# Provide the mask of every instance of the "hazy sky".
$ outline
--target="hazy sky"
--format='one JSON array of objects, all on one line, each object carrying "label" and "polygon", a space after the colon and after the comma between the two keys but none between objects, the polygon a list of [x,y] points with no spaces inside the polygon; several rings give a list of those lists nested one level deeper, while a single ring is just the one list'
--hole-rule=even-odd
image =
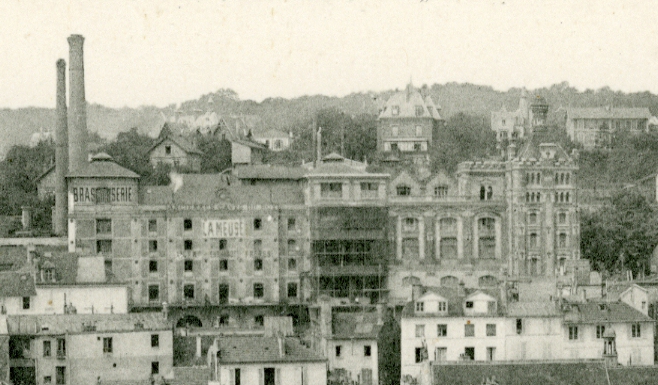
[{"label": "hazy sky", "polygon": [[58,58],[68,59],[67,37],[74,32],[85,36],[85,68],[87,101],[113,107],[148,105],[166,106],[224,88],[234,89],[242,99],[261,100],[268,97],[293,97],[312,94],[343,96],[352,92],[403,88],[412,76],[414,84],[460,82],[490,85],[499,90],[523,86],[533,89],[565,81],[581,90],[606,86],[624,91],[658,91],[658,7],[654,1],[472,1],[439,0],[413,1],[115,1],[53,1],[4,0],[0,1],[0,107],[55,106],[55,63]]}]

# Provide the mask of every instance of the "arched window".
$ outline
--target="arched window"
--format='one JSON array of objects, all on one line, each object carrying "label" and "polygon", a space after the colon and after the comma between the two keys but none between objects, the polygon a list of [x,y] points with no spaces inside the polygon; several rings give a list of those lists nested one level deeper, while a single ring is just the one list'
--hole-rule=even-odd
[{"label": "arched window", "polygon": [[569,184],[570,174],[571,173],[567,173],[566,175],[566,179],[565,177],[566,184]]},{"label": "arched window", "polygon": [[441,278],[440,282],[441,286],[452,287],[457,287],[459,284],[459,280],[457,277],[453,276],[445,276]]},{"label": "arched window", "polygon": [[526,173],[525,176],[525,181],[526,185],[529,184],[529,173]]},{"label": "arched window", "polygon": [[565,199],[567,203],[568,201],[569,203],[569,192],[567,192],[566,195]]},{"label": "arched window", "polygon": [[530,193],[528,192],[526,192],[526,202],[529,202],[530,200]]},{"label": "arched window", "polygon": [[478,257],[482,259],[491,259],[496,258],[496,233],[495,218],[490,218],[480,218],[478,222]]},{"label": "arched window", "polygon": [[555,198],[554,202],[557,203],[559,200],[559,193],[557,192],[555,192]]},{"label": "arched window", "polygon": [[535,182],[535,174],[533,174],[535,173],[531,174],[531,183],[534,184]]},{"label": "arched window", "polygon": [[537,192],[537,202],[540,202],[541,200],[541,193]]},{"label": "arched window", "polygon": [[480,192],[480,200],[485,200],[486,190],[484,185],[481,185]]},{"label": "arched window", "polygon": [[560,176],[560,184],[564,184],[564,173],[561,173]]},{"label": "arched window", "polygon": [[536,176],[537,180],[537,184],[540,184],[541,182],[541,174],[539,173],[537,173],[537,178]]},{"label": "arched window", "polygon": [[537,222],[537,214],[533,212],[529,214],[529,224],[536,224]]},{"label": "arched window", "polygon": [[562,193],[564,192],[560,193],[560,202],[564,202],[564,193]]},{"label": "arched window", "polygon": [[555,175],[555,184],[558,184],[559,182],[559,176],[557,172]]},{"label": "arched window", "polygon": [[498,280],[493,276],[489,275],[485,275],[478,278],[478,286],[481,287],[494,287],[498,285]]},{"label": "arched window", "polygon": [[535,194],[533,191],[531,194],[531,202],[535,202]]},{"label": "arched window", "polygon": [[535,232],[531,233],[530,232],[529,241],[529,247],[533,248],[537,247],[538,238],[537,233],[533,233]]},{"label": "arched window", "polygon": [[491,200],[493,196],[493,191],[492,186],[488,186],[487,191],[487,198],[485,199],[490,200]]}]

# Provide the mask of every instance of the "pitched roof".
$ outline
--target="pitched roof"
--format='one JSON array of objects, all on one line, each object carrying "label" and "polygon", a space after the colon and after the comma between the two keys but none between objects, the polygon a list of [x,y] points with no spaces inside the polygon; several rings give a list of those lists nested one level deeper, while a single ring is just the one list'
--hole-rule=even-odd
[{"label": "pitched roof", "polygon": [[105,154],[99,154],[96,156],[92,157],[92,161],[84,164],[84,165],[81,169],[68,173],[67,178],[73,177],[78,178],[82,177],[85,178],[112,178],[110,177],[119,178],[139,178],[140,176],[134,172],[115,163],[109,155]]},{"label": "pitched roof", "polygon": [[571,310],[566,310],[565,315],[565,319],[570,322],[579,323],[592,323],[609,322],[614,323],[637,322],[654,322],[651,318],[623,302],[587,302],[585,303],[570,303]]},{"label": "pitched roof", "polygon": [[507,308],[507,315],[511,317],[557,317],[562,315],[554,301],[549,301],[537,302],[516,302],[508,303]]},{"label": "pitched roof", "polygon": [[305,170],[300,167],[295,167],[277,166],[266,164],[268,165],[257,165],[241,166],[237,167],[233,170],[232,174],[239,179],[282,179],[299,180],[304,178]]},{"label": "pitched roof", "polygon": [[378,315],[376,312],[358,313],[340,313],[334,312],[332,316],[332,339],[377,339],[383,325],[377,325],[378,319]]},{"label": "pitched roof", "polygon": [[245,146],[256,149],[266,150],[267,148],[264,144],[256,142],[250,140],[246,140],[236,139],[238,140],[233,140],[232,143],[236,143]]},{"label": "pitched roof", "polygon": [[259,185],[244,185],[228,184],[229,176],[220,174],[180,174],[182,181],[182,186],[174,193],[170,186],[150,186],[141,189],[141,201],[146,205],[162,205],[173,204],[177,205],[212,204],[219,204],[224,203],[238,205],[252,204],[263,205],[300,204],[304,203],[303,191],[301,186],[285,185],[275,187]]},{"label": "pitched roof", "polygon": [[268,129],[266,130],[260,131],[256,131],[252,132],[252,136],[256,138],[287,138],[290,136],[289,135],[282,131],[277,129]]},{"label": "pitched roof", "polygon": [[154,330],[169,330],[171,326],[161,313],[132,313],[128,314],[69,314],[47,315],[11,315],[7,317],[7,326],[9,334],[34,334],[45,335],[76,334],[88,332],[108,332]]},{"label": "pitched roof", "polygon": [[[441,119],[436,108],[433,103],[429,103],[432,99],[428,96],[424,99],[418,90],[410,83],[405,90],[396,93],[389,98],[379,116],[379,118],[427,118],[436,120]],[[417,114],[416,109],[417,106],[421,106],[422,110],[420,114]],[[393,114],[394,106],[398,109],[398,114]]]},{"label": "pitched roof", "polygon": [[148,151],[149,154],[156,148],[166,141],[168,140],[172,142],[182,149],[185,153],[190,154],[194,154],[203,155],[203,153],[191,142],[186,138],[182,136],[173,134],[167,134],[158,140]]},{"label": "pitched roof", "polygon": [[37,183],[42,179],[55,170],[55,165],[54,163],[49,167],[34,180],[35,183]]},{"label": "pitched roof", "polygon": [[243,364],[252,363],[281,363],[304,362],[327,362],[325,358],[302,345],[300,342],[292,338],[283,338],[285,354],[280,355],[278,341],[277,337],[245,336],[232,336],[218,338],[219,362],[223,364],[232,363],[239,363]]},{"label": "pitched roof", "polygon": [[17,297],[26,297],[35,296],[36,294],[34,279],[31,274],[23,272],[4,272],[0,273],[0,298]]},{"label": "pitched roof", "polygon": [[562,160],[567,161],[572,159],[563,148],[559,144],[555,143],[538,143],[534,140],[529,140],[527,144],[523,147],[518,156],[519,159],[530,159],[534,158],[535,160],[548,159],[542,156],[542,151],[552,149],[556,151],[552,160]]},{"label": "pitched roof", "polygon": [[[462,290],[458,287],[438,286],[440,287],[424,287],[425,291],[421,296],[429,292],[433,292],[446,299],[448,303],[448,316],[464,316],[463,304],[466,299],[479,292],[496,299],[498,303],[497,308],[497,313],[501,315],[504,314],[505,309],[504,309],[500,300],[500,292],[496,289],[476,289],[466,288]],[[409,302],[404,306],[402,313],[402,317],[436,317],[436,313],[415,313],[414,302]]]},{"label": "pitched roof", "polygon": [[567,109],[567,113],[568,119],[651,119],[651,114],[648,108],[622,108],[596,107],[594,108],[571,108]]}]

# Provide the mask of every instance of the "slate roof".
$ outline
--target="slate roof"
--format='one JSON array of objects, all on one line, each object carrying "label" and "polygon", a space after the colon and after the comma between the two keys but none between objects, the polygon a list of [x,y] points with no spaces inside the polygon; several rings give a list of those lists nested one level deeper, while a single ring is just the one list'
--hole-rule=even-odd
[{"label": "slate roof", "polygon": [[596,107],[594,108],[571,108],[567,110],[568,119],[651,119],[651,114],[648,108],[618,108]]},{"label": "slate roof", "polygon": [[197,147],[186,138],[182,136],[173,134],[168,134],[161,138],[149,149],[147,153],[149,154],[156,148],[166,141],[168,140],[172,142],[182,149],[186,154],[192,154],[203,155],[203,152],[199,151]]},{"label": "slate roof", "polygon": [[248,166],[240,166],[234,169],[232,174],[239,179],[282,179],[299,180],[304,178],[305,170],[300,167],[290,167],[266,165],[252,165]]},{"label": "slate roof", "polygon": [[312,362],[327,362],[325,358],[309,349],[293,338],[284,338],[285,353],[282,357],[279,353],[279,347],[277,337],[248,336],[221,337],[218,339],[219,357],[220,364],[238,363],[242,364],[253,363],[289,363]]},{"label": "slate roof", "polygon": [[[441,119],[437,109],[431,101],[431,98],[428,96],[424,99],[418,90],[411,83],[405,88],[407,89],[398,92],[391,96],[385,104],[384,108],[380,113],[379,118],[428,118],[436,120]],[[422,114],[419,116],[416,115],[416,106],[422,106],[423,110]],[[393,116],[393,106],[397,106],[399,109],[399,113]]]},{"label": "slate roof", "polygon": [[80,178],[139,178],[140,176],[134,172],[115,163],[109,155],[102,153],[92,157],[92,161],[84,165],[81,169],[68,173],[67,178],[75,177]]},{"label": "slate roof", "polygon": [[[148,330],[171,330],[171,324],[165,319],[161,313],[132,313],[128,314],[68,314],[46,315],[7,315],[7,328],[9,334],[61,335],[66,333],[77,334],[88,332],[96,333],[101,332],[114,332]],[[84,325],[95,326],[95,330],[87,330]]]},{"label": "slate roof", "polygon": [[0,273],[0,298],[17,297],[25,297],[36,296],[35,284],[34,279],[31,274],[24,272],[4,272]]},{"label": "slate roof", "polygon": [[332,316],[332,339],[361,339],[376,340],[383,326],[377,324],[378,318],[377,312],[359,313],[334,313]]},{"label": "slate roof", "polygon": [[565,160],[563,161],[571,160],[571,158],[566,152],[559,144],[555,143],[537,143],[533,140],[530,140],[521,150],[518,155],[518,159],[529,159],[533,158],[537,160],[541,160],[542,158],[541,149],[547,147],[554,147],[556,150],[555,157],[551,160]]},{"label": "slate roof", "polygon": [[227,183],[229,176],[218,174],[180,174],[183,180],[182,186],[174,193],[170,186],[149,186],[141,189],[142,203],[146,205],[156,205],[171,204],[180,205],[203,204],[214,204],[225,203],[239,205],[249,204],[253,205],[284,204],[303,204],[304,200],[302,187],[287,185],[273,187],[260,185],[253,186],[249,185],[244,186]]},{"label": "slate roof", "polygon": [[49,257],[39,256],[39,268],[48,268],[50,267],[54,269],[55,277],[55,282],[47,281],[42,282],[39,275],[37,275],[37,284],[41,284],[44,283],[48,285],[69,285],[76,284],[78,268],[78,255],[73,253],[64,252],[62,253],[54,253]]},{"label": "slate roof", "polygon": [[518,302],[508,303],[507,308],[507,316],[512,317],[558,317],[562,315],[554,301],[543,301],[541,302]]},{"label": "slate roof", "polygon": [[[621,302],[588,302],[586,303],[574,303],[570,304],[572,310],[565,310],[565,319],[570,322],[577,323],[595,323],[608,322],[617,323],[640,322],[653,322],[653,320],[649,317],[625,303]],[[600,305],[604,305],[603,310]]]},{"label": "slate roof", "polygon": [[[463,293],[461,292],[459,287],[452,287],[441,286],[437,287],[425,287],[425,291],[421,296],[431,292],[439,295],[447,300],[448,312],[448,316],[452,316],[456,317],[460,316],[464,316],[463,305],[466,298],[478,292],[480,292],[495,298],[497,301],[497,312],[499,315],[503,315],[505,310],[500,299],[500,292],[496,289],[477,289],[465,288]],[[402,317],[412,318],[433,317],[438,315],[434,313],[423,313],[415,314],[414,303],[413,301],[407,303],[404,307],[402,313]]]}]

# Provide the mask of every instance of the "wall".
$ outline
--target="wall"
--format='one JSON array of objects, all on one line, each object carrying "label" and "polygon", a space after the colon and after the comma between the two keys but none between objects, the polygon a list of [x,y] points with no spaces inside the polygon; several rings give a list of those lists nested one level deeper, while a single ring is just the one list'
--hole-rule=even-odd
[{"label": "wall", "polygon": [[[160,163],[180,167],[187,168],[198,171],[200,168],[200,155],[186,152],[174,142],[170,139],[166,139],[149,153],[150,163],[155,166]],[[170,146],[171,150],[170,154],[166,154],[166,146]]]},{"label": "wall", "polygon": [[231,381],[232,373],[236,368],[240,368],[241,376],[241,384],[245,385],[258,384],[263,384],[263,372],[264,368],[275,368],[276,376],[281,376],[275,379],[277,385],[304,385],[327,384],[327,366],[325,362],[313,363],[284,363],[246,364],[242,365],[230,364],[221,364],[219,385],[234,385]]},{"label": "wall", "polygon": [[518,317],[522,323],[522,332],[517,334],[516,323],[517,318],[511,317],[505,320],[506,346],[507,360],[535,360],[566,359],[563,353],[562,317]]},{"label": "wall", "polygon": [[13,297],[0,299],[0,303],[4,303],[7,313],[11,315],[30,314],[64,314],[64,298],[66,297],[67,304],[74,304],[78,314],[91,314],[93,305],[94,313],[105,314],[124,314],[128,312],[128,289],[124,286],[116,286],[101,285],[97,286],[36,286],[37,295],[30,298],[30,309],[23,309],[23,297]]},{"label": "wall", "polygon": [[[327,341],[327,355],[329,362],[329,370],[341,369],[345,369],[349,377],[354,381],[358,381],[362,373],[362,369],[370,369],[372,374],[372,384],[375,385],[379,383],[378,374],[378,358],[379,354],[377,340],[351,339],[342,340],[334,339]],[[366,345],[371,347],[371,354],[368,358],[364,354],[364,348]],[[341,346],[341,357],[336,357],[336,346]]]}]

